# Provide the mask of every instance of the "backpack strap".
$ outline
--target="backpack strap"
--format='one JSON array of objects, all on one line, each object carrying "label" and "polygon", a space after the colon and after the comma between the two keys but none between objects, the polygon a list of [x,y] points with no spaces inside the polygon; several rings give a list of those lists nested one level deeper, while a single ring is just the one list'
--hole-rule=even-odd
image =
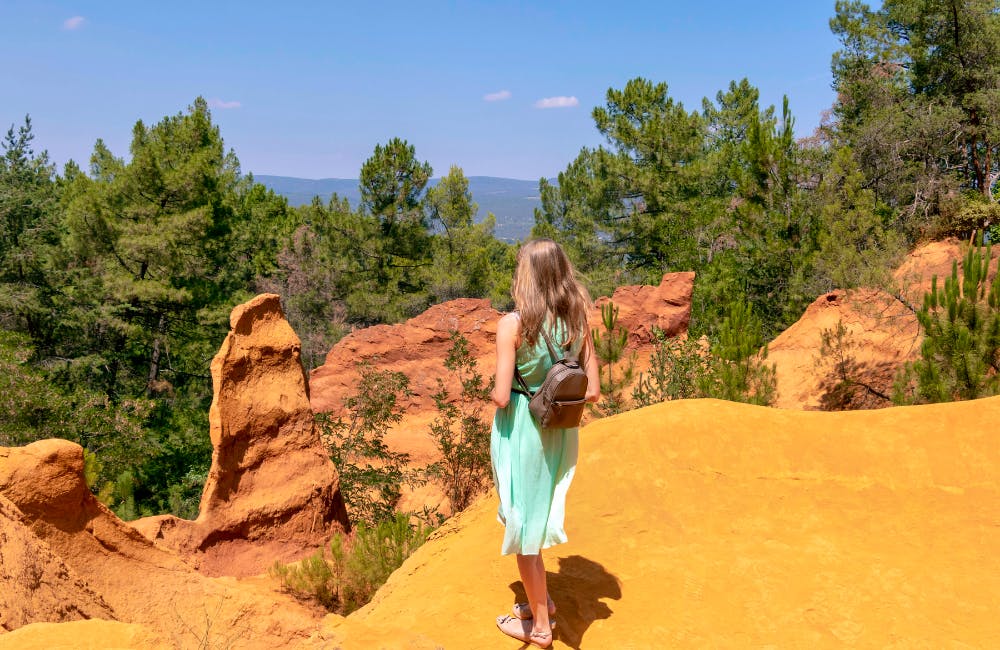
[{"label": "backpack strap", "polygon": [[577,361],[579,355],[572,355],[566,354],[570,351],[560,345],[560,349],[563,350],[563,354],[559,355],[556,353],[555,348],[549,336],[545,330],[544,326],[539,330],[546,343],[551,358],[554,364],[555,363],[562,359],[565,359],[573,361]]},{"label": "backpack strap", "polygon": [[526,396],[530,399],[530,398],[534,397],[534,393],[530,389],[528,385],[517,367],[516,361],[515,360],[514,371],[514,377],[518,385],[512,386],[512,392],[516,392]]},{"label": "backpack strap", "polygon": [[[524,395],[530,398],[534,397],[535,393],[531,391],[526,381],[518,368],[515,359],[514,370],[514,377],[517,385],[511,387],[512,392],[516,392]],[[550,338],[543,325],[539,330],[546,344],[551,359],[554,365],[561,359],[569,359],[576,362],[578,355],[571,357],[565,354],[558,355]]]},{"label": "backpack strap", "polygon": [[[514,378],[516,382],[511,389],[512,392],[516,392],[526,396],[530,399],[534,396],[527,383],[517,366],[517,362],[515,357],[514,368]],[[514,310],[512,313],[516,314],[520,321],[520,314],[518,310]]]}]

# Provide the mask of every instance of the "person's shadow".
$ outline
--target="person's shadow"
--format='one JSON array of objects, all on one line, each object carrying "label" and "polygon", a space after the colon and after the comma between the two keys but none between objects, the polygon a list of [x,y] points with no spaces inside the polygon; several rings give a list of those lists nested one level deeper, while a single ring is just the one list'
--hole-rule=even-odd
[{"label": "person's shadow", "polygon": [[[595,620],[609,618],[614,611],[600,599],[609,598],[617,601],[622,595],[619,579],[607,572],[601,564],[580,556],[569,556],[558,560],[559,572],[546,571],[547,588],[557,608],[555,618],[557,622],[555,638],[560,642],[578,650],[586,631]],[[526,596],[521,580],[508,585],[514,594],[515,602],[526,602]]]}]

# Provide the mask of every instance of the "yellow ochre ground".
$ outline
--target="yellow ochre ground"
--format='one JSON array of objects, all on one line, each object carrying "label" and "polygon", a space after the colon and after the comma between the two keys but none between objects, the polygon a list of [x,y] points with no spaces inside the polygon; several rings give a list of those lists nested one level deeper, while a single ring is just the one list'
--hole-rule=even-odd
[{"label": "yellow ochre ground", "polygon": [[[1000,397],[969,402],[836,413],[780,410],[709,400],[671,402],[594,422],[581,429],[581,454],[576,479],[569,495],[567,530],[571,541],[546,552],[550,590],[558,608],[556,649],[699,648],[1000,648]],[[310,619],[276,594],[258,593],[261,604],[241,630],[197,628],[204,643],[194,645],[197,635],[125,612],[136,624],[92,620],[58,624],[34,623],[0,636],[0,648],[151,648],[196,647],[271,648],[280,640],[283,648],[515,649],[523,646],[495,629],[494,619],[523,597],[513,558],[499,556],[501,529],[495,518],[496,500],[490,495],[446,524],[393,575],[371,604],[346,618],[334,615]],[[160,569],[150,572],[150,590],[181,605],[213,585],[221,612],[237,592],[249,597],[257,583],[224,578],[173,584]]]},{"label": "yellow ochre ground", "polygon": [[[1000,397],[970,402],[837,413],[787,411],[709,400],[671,402],[591,423],[581,430],[581,457],[567,507],[569,543],[546,551],[550,591],[558,607],[556,648],[1000,648]],[[327,641],[344,648],[519,648],[520,644],[496,631],[493,619],[523,597],[513,558],[499,556],[501,529],[495,518],[496,500],[490,496],[449,523],[397,571],[371,604],[346,619],[328,615],[321,633]]]}]

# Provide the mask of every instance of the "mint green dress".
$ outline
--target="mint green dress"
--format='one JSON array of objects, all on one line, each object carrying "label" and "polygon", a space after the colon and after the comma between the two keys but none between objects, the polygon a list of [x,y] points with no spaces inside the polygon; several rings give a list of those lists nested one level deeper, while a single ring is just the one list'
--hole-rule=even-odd
[{"label": "mint green dress", "polygon": [[[507,407],[497,409],[492,427],[491,454],[494,481],[500,501],[497,518],[505,527],[501,554],[537,555],[541,550],[567,541],[564,525],[566,495],[574,474],[578,451],[578,429],[539,429],[528,408],[529,398],[513,391]],[[538,389],[553,363],[542,336],[532,349],[523,343],[516,353],[516,363],[523,377],[533,392]]]}]

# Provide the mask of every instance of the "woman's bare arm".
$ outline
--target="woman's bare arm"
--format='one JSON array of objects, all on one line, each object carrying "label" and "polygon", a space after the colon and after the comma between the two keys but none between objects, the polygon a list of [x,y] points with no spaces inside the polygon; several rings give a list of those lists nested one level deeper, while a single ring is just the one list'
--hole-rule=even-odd
[{"label": "woman's bare arm", "polygon": [[491,395],[493,403],[500,408],[506,407],[510,400],[511,389],[513,381],[517,342],[520,326],[520,322],[516,314],[510,313],[500,319],[497,329],[497,340],[496,366],[494,378],[494,387]]}]

